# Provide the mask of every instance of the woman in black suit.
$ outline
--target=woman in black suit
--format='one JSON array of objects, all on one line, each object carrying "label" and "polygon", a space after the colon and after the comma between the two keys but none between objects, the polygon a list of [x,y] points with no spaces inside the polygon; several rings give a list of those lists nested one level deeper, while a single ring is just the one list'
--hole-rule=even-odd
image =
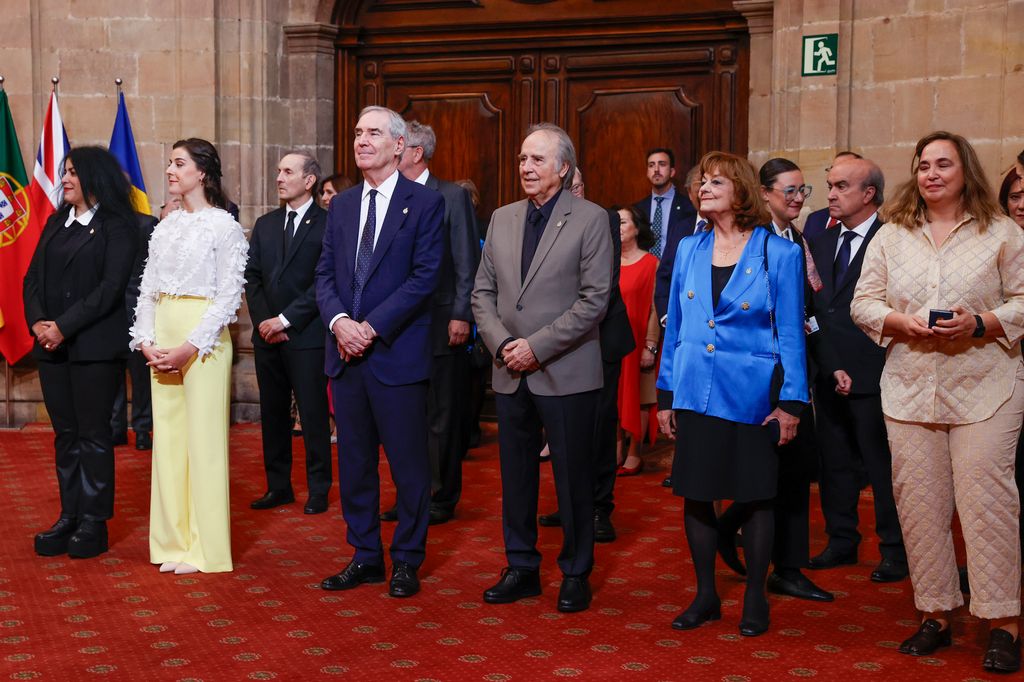
[{"label": "woman in black suit", "polygon": [[106,521],[113,516],[114,480],[113,440],[110,419],[123,359],[127,358],[129,322],[124,304],[125,291],[138,247],[136,220],[129,198],[129,184],[115,157],[99,146],[72,149],[64,160],[63,205],[46,223],[24,281],[24,298],[27,323],[36,341],[31,355],[37,360],[44,401],[55,432],[56,469],[61,503],[60,519],[48,530],[35,535],[35,552],[46,557],[67,553],[73,558],[97,556],[108,549]]}]

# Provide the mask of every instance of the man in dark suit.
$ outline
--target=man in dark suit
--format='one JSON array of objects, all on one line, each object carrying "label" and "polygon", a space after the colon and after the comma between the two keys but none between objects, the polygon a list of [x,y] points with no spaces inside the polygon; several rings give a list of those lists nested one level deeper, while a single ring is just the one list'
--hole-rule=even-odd
[{"label": "man in dark suit", "polygon": [[[599,395],[598,414],[593,446],[594,470],[594,538],[596,542],[613,542],[617,537],[610,517],[614,508],[614,486],[616,478],[616,449],[618,417],[617,398],[622,359],[635,349],[635,342],[619,287],[621,251],[620,217],[617,211],[609,209],[608,213],[613,249],[612,274],[608,309],[599,327],[604,382]],[[585,199],[583,175],[577,167],[570,190],[576,198]],[[552,513],[540,516],[537,523],[547,527],[562,526],[559,509]]]},{"label": "man in dark suit", "polygon": [[445,207],[442,195],[403,177],[397,168],[405,148],[406,123],[395,111],[373,105],[362,110],[354,132],[354,155],[365,180],[331,200],[321,259],[316,270],[317,301],[321,316],[334,336],[325,357],[325,371],[331,379],[338,433],[339,486],[348,542],[355,550],[353,558],[343,571],[322,581],[325,590],[344,590],[384,580],[384,560],[380,529],[379,448],[383,445],[397,491],[398,521],[390,548],[392,563],[389,595],[408,598],[419,591],[418,569],[424,560],[430,501],[430,468],[427,446],[426,403],[433,351],[430,333],[433,293],[437,285],[445,240],[441,228]]},{"label": "man in dark suit", "polygon": [[[470,195],[465,189],[431,174],[427,167],[436,147],[436,137],[432,128],[417,121],[407,122],[406,147],[398,168],[406,178],[439,192],[444,198],[445,208],[442,226],[444,244],[438,285],[433,297],[433,318],[431,329],[433,360],[427,403],[428,441],[431,469],[431,500],[429,518],[431,524],[445,523],[452,518],[462,490],[462,460],[467,447],[466,434],[463,425],[469,404],[469,355],[466,345],[469,340],[472,317],[470,300],[480,252],[477,228]],[[381,516],[383,520],[397,520],[397,510],[393,508]]]},{"label": "man in dark suit", "polygon": [[[836,226],[837,220],[831,216],[829,207],[825,207],[809,214],[804,222],[802,233],[803,236],[809,243],[828,230]],[[862,159],[861,155],[851,151],[842,151],[835,155],[832,166],[845,160]],[[831,166],[825,171],[828,172],[831,170]]]},{"label": "man in dark suit", "polygon": [[473,293],[473,313],[486,346],[494,352],[495,367],[492,379],[498,415],[504,540],[508,565],[497,584],[483,593],[485,603],[508,603],[541,593],[536,522],[542,430],[547,434],[563,531],[563,546],[557,562],[563,574],[557,607],[562,612],[587,610],[591,601],[589,578],[593,563],[594,522],[592,449],[599,390],[603,383],[598,324],[607,310],[612,273],[612,248],[607,211],[568,192],[576,163],[574,146],[565,131],[551,123],[533,125],[522,144],[519,159],[520,182],[528,199],[498,208],[493,215]]},{"label": "man in dark suit", "polygon": [[[126,368],[131,380],[131,424],[135,437],[135,449],[141,451],[152,450],[152,412],[150,382],[150,367],[140,351],[129,352]],[[142,274],[148,254],[148,244],[158,220],[149,214],[136,213],[139,231],[138,240],[139,246],[133,270],[125,292],[125,300],[129,324],[133,321]],[[111,424],[115,445],[127,444],[128,411],[127,388],[123,371],[115,400]]]},{"label": "man in dark suit", "polygon": [[822,332],[811,348],[821,369],[815,394],[816,422],[821,446],[820,495],[829,541],[824,551],[808,561],[811,568],[825,568],[856,563],[859,541],[857,508],[863,467],[873,488],[876,531],[879,535],[882,560],[870,577],[875,582],[894,582],[908,576],[906,557],[892,490],[891,458],[881,406],[879,382],[886,354],[855,325],[850,316],[850,306],[868,244],[882,225],[876,213],[883,200],[884,179],[877,165],[865,159],[847,159],[833,165],[828,174],[830,215],[840,221],[838,229],[828,230],[811,243],[811,252],[824,286],[814,296],[816,319]]},{"label": "man in dark suit", "polygon": [[325,512],[332,479],[329,416],[326,378],[323,374],[325,328],[317,312],[314,273],[320,256],[327,213],[315,203],[312,193],[318,182],[320,167],[314,158],[304,153],[289,153],[280,160],[276,182],[279,198],[285,205],[257,219],[250,241],[249,258],[245,274],[247,301],[253,323],[252,338],[260,400],[263,455],[268,485],[266,494],[249,505],[254,509],[268,509],[295,501],[291,481],[292,455],[291,395],[294,391],[305,446],[308,498],[303,510],[307,515]]}]

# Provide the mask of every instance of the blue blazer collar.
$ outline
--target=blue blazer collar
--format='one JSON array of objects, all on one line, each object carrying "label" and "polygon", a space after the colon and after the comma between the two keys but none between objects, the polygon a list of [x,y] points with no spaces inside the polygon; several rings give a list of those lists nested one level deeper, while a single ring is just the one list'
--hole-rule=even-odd
[{"label": "blue blazer collar", "polygon": [[757,281],[763,280],[763,245],[768,236],[767,230],[758,227],[754,229],[743,250],[726,286],[720,295],[717,307],[713,305],[711,276],[712,258],[714,243],[714,230],[710,230],[700,235],[700,243],[695,247],[693,267],[695,295],[711,320],[715,315],[723,313],[732,305]]}]

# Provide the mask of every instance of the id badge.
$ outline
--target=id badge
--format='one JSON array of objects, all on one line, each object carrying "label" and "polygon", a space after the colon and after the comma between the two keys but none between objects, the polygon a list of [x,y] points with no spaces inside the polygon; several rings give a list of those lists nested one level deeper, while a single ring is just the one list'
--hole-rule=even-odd
[{"label": "id badge", "polygon": [[812,334],[818,332],[820,329],[815,316],[812,316],[806,320],[805,327],[807,331],[807,334]]}]

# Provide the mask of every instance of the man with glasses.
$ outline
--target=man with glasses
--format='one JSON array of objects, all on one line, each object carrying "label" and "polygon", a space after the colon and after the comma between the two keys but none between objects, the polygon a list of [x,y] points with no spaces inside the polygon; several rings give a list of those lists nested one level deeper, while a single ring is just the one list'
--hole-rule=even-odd
[{"label": "man with glasses", "polygon": [[[876,529],[882,561],[870,575],[874,582],[895,582],[908,576],[907,562],[892,489],[891,458],[881,404],[879,382],[886,354],[855,325],[850,316],[850,306],[868,244],[883,225],[876,212],[883,201],[884,178],[878,166],[865,159],[845,159],[833,165],[828,174],[829,214],[839,222],[836,229],[826,231],[810,245],[823,285],[813,296],[821,336],[811,348],[822,369],[814,395],[819,441],[821,445],[820,496],[829,541],[824,551],[809,560],[810,568],[820,569],[857,563],[858,547],[861,537],[857,530],[861,471],[865,470],[873,490]],[[839,372],[846,375],[846,387],[842,392],[833,377]]]}]

